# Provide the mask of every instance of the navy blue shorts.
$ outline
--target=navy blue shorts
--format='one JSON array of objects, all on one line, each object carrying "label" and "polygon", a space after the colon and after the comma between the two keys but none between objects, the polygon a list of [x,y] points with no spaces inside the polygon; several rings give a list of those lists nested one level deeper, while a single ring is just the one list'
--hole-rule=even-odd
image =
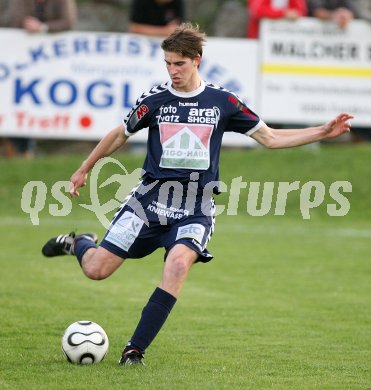
[{"label": "navy blue shorts", "polygon": [[100,245],[108,251],[125,259],[132,258],[141,258],[161,247],[166,249],[165,258],[168,252],[175,244],[182,243],[195,251],[200,256],[196,261],[205,262],[209,261],[214,257],[207,251],[206,246],[210,239],[214,229],[215,221],[215,208],[213,196],[206,196],[183,188],[181,183],[173,181],[152,181],[144,180],[130,193],[116,213],[107,232]]}]

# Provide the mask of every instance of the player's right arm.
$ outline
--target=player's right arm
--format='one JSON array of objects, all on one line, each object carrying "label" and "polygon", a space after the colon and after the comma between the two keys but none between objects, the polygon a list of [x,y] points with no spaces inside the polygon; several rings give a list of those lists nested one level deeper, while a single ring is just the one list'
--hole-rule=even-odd
[{"label": "player's right arm", "polygon": [[79,196],[78,189],[86,185],[87,177],[88,173],[94,166],[96,162],[102,158],[110,155],[119,148],[124,145],[127,141],[128,137],[125,133],[125,129],[124,125],[120,125],[112,130],[106,134],[89,155],[83,162],[76,172],[72,175],[70,179],[71,183],[70,194],[72,196]]}]

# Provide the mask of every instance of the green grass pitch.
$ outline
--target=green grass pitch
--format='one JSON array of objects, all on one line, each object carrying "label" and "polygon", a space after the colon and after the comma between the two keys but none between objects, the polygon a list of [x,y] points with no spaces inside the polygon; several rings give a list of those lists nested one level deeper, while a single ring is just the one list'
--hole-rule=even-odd
[{"label": "green grass pitch", "polygon": [[[15,160],[0,160],[0,235],[1,239],[0,306],[0,389],[189,389],[335,389],[369,389],[371,385],[370,369],[371,241],[371,145],[361,146],[322,146],[318,149],[306,148],[278,151],[254,150],[222,150],[221,177],[228,186],[234,177],[241,176],[245,182],[294,182],[321,181],[327,189],[336,180],[352,182],[352,192],[346,194],[352,208],[345,217],[330,217],[325,206],[334,202],[327,193],[322,204],[311,211],[311,220],[303,220],[300,210],[298,191],[290,194],[285,216],[274,216],[274,208],[263,217],[253,217],[246,212],[247,190],[242,190],[237,216],[217,216],[216,230],[209,247],[215,258],[211,263],[194,265],[180,298],[163,329],[146,353],[146,367],[121,368],[117,364],[122,347],[131,335],[144,305],[161,277],[164,253],[160,250],[144,260],[129,260],[109,279],[97,282],[86,279],[73,258],[44,259],[39,251],[47,238],[61,232],[95,230],[101,237],[105,230],[92,213],[77,205],[89,201],[89,187],[83,189],[81,199],[74,201],[71,216],[52,218],[46,206],[55,202],[49,194],[53,182],[67,180],[83,156],[41,157],[33,161]],[[110,350],[103,363],[91,366],[74,366],[64,360],[60,347],[63,331],[72,322],[86,319],[98,322],[106,331],[110,340]],[[29,180],[43,180],[48,190],[45,209],[40,213],[40,225],[33,226],[28,215],[21,210],[22,189]],[[129,171],[141,166],[143,156],[117,154]],[[105,202],[117,190],[107,185],[101,192]],[[218,204],[227,204],[228,193],[217,197]]]}]

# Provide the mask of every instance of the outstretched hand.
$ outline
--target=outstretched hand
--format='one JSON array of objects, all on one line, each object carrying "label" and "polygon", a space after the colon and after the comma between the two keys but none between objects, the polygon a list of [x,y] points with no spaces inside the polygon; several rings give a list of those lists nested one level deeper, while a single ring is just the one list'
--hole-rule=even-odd
[{"label": "outstretched hand", "polygon": [[324,125],[323,127],[325,134],[325,138],[334,138],[339,136],[350,131],[351,124],[350,124],[349,120],[355,118],[351,115],[346,113],[341,113],[343,114],[340,114],[335,118]]},{"label": "outstretched hand", "polygon": [[71,184],[69,193],[72,197],[74,196],[78,196],[81,194],[78,192],[78,188],[86,186],[87,176],[87,174],[78,170],[71,176],[70,180]]}]

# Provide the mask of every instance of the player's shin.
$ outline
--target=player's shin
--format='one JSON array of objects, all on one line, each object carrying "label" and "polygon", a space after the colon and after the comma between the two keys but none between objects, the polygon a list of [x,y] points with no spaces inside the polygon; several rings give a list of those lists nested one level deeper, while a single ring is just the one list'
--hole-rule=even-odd
[{"label": "player's shin", "polygon": [[132,347],[137,348],[141,351],[144,352],[154,339],[164,324],[177,299],[172,295],[160,288],[156,288],[142,312],[142,316],[128,345],[125,349]]}]

